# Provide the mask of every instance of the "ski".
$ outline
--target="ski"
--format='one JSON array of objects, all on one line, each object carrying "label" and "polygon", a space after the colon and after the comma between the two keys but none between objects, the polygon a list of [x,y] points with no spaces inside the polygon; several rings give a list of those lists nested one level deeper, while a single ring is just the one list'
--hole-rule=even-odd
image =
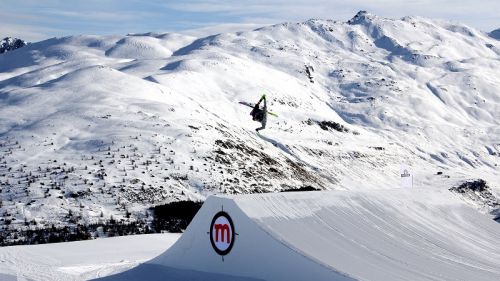
[{"label": "ski", "polygon": [[[245,105],[252,108],[256,105],[253,103],[246,102],[244,101],[240,101],[239,103],[243,105]],[[278,117],[278,115],[272,112],[268,111],[267,110],[267,114],[272,115],[270,116]]]}]

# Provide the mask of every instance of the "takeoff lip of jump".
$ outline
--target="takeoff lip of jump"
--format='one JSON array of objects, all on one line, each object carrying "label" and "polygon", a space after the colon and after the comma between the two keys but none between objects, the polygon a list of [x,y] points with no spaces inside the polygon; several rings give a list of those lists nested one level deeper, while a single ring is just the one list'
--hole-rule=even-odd
[{"label": "takeoff lip of jump", "polygon": [[[228,276],[241,276],[250,280],[319,280],[431,280],[500,280],[500,244],[499,224],[471,208],[447,190],[394,188],[385,190],[330,191],[299,192],[209,197],[179,240],[163,254],[148,263],[160,266]],[[491,254],[478,256],[478,251]],[[473,266],[463,266],[464,262]],[[456,218],[462,219],[458,224]]]}]

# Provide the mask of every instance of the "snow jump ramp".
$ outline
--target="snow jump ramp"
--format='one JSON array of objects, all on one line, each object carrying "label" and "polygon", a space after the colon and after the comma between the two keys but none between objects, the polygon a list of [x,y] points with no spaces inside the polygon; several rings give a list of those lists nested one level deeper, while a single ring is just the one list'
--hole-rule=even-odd
[{"label": "snow jump ramp", "polygon": [[163,254],[150,261],[124,273],[108,277],[102,280],[325,280],[500,280],[500,224],[470,208],[448,191],[412,190],[392,190],[311,192],[260,194],[229,197],[209,197],[179,240]]}]

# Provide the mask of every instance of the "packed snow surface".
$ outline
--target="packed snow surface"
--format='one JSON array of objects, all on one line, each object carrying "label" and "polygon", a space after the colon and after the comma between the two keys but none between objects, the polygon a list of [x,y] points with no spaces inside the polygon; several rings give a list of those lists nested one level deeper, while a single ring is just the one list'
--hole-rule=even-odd
[{"label": "packed snow surface", "polygon": [[54,281],[87,280],[109,275],[129,269],[156,256],[171,246],[178,238],[180,234],[151,234],[147,235],[127,236],[84,241],[26,246],[14,246],[0,248],[0,281],[22,281],[26,280],[47,281]]}]

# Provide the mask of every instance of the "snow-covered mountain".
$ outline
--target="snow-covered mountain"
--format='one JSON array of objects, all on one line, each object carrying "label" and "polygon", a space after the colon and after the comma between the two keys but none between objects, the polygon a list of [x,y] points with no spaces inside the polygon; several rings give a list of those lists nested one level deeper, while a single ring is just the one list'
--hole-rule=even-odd
[{"label": "snow-covered mountain", "polygon": [[[219,34],[203,38],[197,38],[176,34],[132,34],[125,36],[77,36],[44,40],[0,56],[0,177],[2,218],[0,226],[6,234],[10,229],[93,223],[109,219],[149,220],[148,207],[178,200],[202,200],[209,194],[217,192],[230,193],[270,192],[309,186],[324,189],[351,189],[390,188],[399,186],[399,167],[404,162],[412,167],[415,187],[427,185],[450,188],[466,178],[482,178],[498,195],[500,148],[500,43],[489,35],[464,25],[416,17],[406,17],[398,20],[381,18],[361,11],[349,21],[311,20],[301,23],[284,23],[247,32]],[[238,101],[256,102],[264,92],[268,97],[270,109],[280,117],[269,116],[267,129],[256,135],[254,129],[260,125],[250,120],[249,109]]]},{"label": "snow-covered mountain", "polygon": [[0,54],[10,51],[26,46],[27,44],[25,41],[17,38],[7,37],[6,37],[0,41]]},{"label": "snow-covered mountain", "polygon": [[496,39],[500,40],[500,28],[499,28],[495,30],[494,29],[491,33],[490,31],[490,36]]}]

